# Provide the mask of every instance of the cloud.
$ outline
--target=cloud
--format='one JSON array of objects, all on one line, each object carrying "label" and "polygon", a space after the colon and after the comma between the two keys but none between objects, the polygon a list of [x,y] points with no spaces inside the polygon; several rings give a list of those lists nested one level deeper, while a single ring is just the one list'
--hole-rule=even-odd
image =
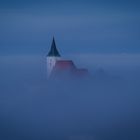
[{"label": "cloud", "polygon": [[[107,139],[118,139],[122,140],[127,139],[139,139],[140,115],[139,106],[140,93],[139,82],[139,77],[135,78],[131,78],[127,75],[128,79],[120,78],[109,77],[101,78],[95,77],[93,72],[93,78],[85,80],[69,80],[71,81],[54,80],[48,81],[46,77],[46,70],[45,57],[34,55],[20,55],[16,56],[1,56],[0,63],[1,67],[0,72],[0,113],[0,127],[1,131],[0,138],[4,140],[13,139],[35,139],[83,139],[96,139],[100,140]],[[122,62],[124,64],[133,58],[133,62],[129,64],[131,65],[140,55],[125,54],[111,55],[98,55],[94,56],[85,54],[77,55],[73,58],[74,62],[78,56],[80,60],[85,61],[81,64],[86,64],[86,60],[90,58],[90,61],[94,62],[96,57],[96,63],[104,64],[104,66],[109,64],[114,66],[119,67],[118,62]],[[87,65],[94,68],[92,62]],[[137,71],[132,71],[131,75]],[[136,75],[140,75],[138,71]],[[109,62],[111,58],[112,62]]]},{"label": "cloud", "polygon": [[140,55],[139,53],[137,54],[122,53],[114,54],[108,53],[110,54],[87,53],[80,54],[72,54],[67,55],[67,57],[72,58],[74,58],[76,63],[80,66],[85,66],[92,70],[92,72],[98,69],[102,68],[112,73],[112,72],[117,74],[121,71],[122,74],[122,71],[124,76],[126,72],[128,77],[128,75],[127,71],[132,73],[132,71],[139,71],[140,67],[140,62],[139,64],[140,59]]}]

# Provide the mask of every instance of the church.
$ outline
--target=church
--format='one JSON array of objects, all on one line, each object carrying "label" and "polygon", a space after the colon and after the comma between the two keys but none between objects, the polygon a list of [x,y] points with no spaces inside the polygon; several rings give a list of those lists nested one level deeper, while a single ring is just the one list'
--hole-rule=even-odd
[{"label": "church", "polygon": [[72,60],[68,60],[62,59],[60,54],[56,46],[55,40],[54,37],[53,38],[50,50],[46,57],[47,57],[47,72],[48,78],[55,77],[53,78],[60,76],[58,77],[64,76],[77,77],[81,78],[79,77],[86,77],[88,74],[88,70],[86,69],[81,68],[83,69],[81,69],[77,68],[73,61]]}]

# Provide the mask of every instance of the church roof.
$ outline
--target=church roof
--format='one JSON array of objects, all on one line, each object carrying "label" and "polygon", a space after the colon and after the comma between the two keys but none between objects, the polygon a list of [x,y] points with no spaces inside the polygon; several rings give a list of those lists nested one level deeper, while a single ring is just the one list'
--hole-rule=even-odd
[{"label": "church roof", "polygon": [[56,47],[56,45],[54,37],[53,36],[53,40],[52,43],[51,48],[47,56],[55,56],[60,57],[60,55]]},{"label": "church roof", "polygon": [[55,69],[60,70],[72,70],[76,69],[76,68],[72,60],[58,60],[55,65]]},{"label": "church roof", "polygon": [[61,76],[59,77],[63,76],[61,77],[65,76],[69,76],[80,77],[84,77],[88,76],[88,70],[86,69],[79,69],[77,68],[72,60],[57,60],[52,72],[52,76],[56,77],[54,76]]}]

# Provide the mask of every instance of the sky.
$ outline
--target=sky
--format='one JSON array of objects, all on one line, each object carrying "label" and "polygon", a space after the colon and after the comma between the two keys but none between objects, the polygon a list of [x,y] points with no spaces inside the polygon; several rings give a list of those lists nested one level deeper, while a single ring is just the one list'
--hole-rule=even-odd
[{"label": "sky", "polygon": [[139,53],[140,51],[140,2],[136,0],[119,0],[115,1],[107,0],[76,0],[78,1],[73,0],[69,1],[65,0],[23,0],[1,0],[0,3],[0,55],[11,54],[43,54],[47,53],[50,47],[53,35],[55,37],[57,46],[62,53],[62,54],[85,53]]}]

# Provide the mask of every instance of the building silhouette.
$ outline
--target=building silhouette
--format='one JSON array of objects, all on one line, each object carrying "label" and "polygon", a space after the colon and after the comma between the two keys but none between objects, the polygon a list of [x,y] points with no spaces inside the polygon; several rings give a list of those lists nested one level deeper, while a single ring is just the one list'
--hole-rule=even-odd
[{"label": "building silhouette", "polygon": [[72,60],[68,60],[62,59],[60,54],[56,46],[55,40],[54,37],[53,38],[50,50],[48,54],[47,55],[47,73],[48,77],[60,77],[65,76],[80,77],[84,77],[88,75],[88,70],[86,69],[79,69],[77,68]]}]

